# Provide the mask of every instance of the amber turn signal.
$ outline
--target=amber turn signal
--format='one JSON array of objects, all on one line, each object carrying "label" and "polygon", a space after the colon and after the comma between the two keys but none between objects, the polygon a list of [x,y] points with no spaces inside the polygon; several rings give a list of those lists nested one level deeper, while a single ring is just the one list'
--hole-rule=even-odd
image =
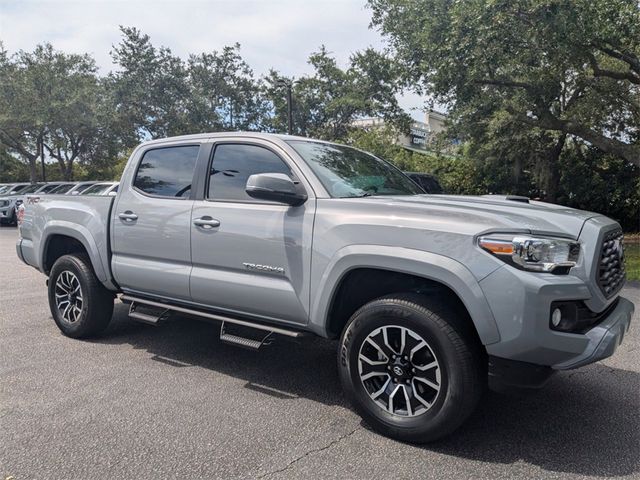
[{"label": "amber turn signal", "polygon": [[479,239],[479,245],[484,249],[494,254],[499,255],[511,255],[515,252],[513,243],[509,241],[505,241],[494,239],[484,238]]}]

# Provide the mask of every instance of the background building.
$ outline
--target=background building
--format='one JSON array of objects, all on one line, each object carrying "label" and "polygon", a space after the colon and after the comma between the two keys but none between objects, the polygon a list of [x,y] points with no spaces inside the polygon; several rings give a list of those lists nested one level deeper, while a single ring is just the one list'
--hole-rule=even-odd
[{"label": "background building", "polygon": [[[397,141],[398,144],[408,149],[425,151],[430,150],[430,146],[435,141],[436,135],[446,130],[445,122],[447,117],[442,113],[435,111],[428,111],[425,115],[425,122],[415,121],[411,123],[409,132],[398,136]],[[380,118],[364,118],[353,121],[353,125],[360,127],[382,127],[385,123],[384,119]]]}]

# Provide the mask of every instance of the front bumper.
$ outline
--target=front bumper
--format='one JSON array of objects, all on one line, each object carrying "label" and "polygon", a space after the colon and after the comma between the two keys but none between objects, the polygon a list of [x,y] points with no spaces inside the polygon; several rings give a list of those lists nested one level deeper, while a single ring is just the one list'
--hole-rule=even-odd
[{"label": "front bumper", "polygon": [[[585,333],[568,333],[553,330],[548,326],[552,301],[589,300],[593,295],[583,280],[572,275],[535,274],[504,266],[491,274],[480,282],[499,329],[500,341],[486,346],[489,355],[504,359],[550,367],[555,370],[572,369],[598,361],[612,355],[628,330],[634,310],[633,302],[618,296],[618,304],[599,323]],[[608,306],[616,300],[612,298]]]},{"label": "front bumper", "polygon": [[603,321],[584,334],[590,339],[587,347],[581,354],[567,361],[553,365],[553,369],[562,370],[577,368],[598,361],[613,355],[616,349],[622,342],[626,333],[628,332],[634,311],[634,304],[630,301],[621,296],[615,308]]},{"label": "front bumper", "polygon": [[14,212],[15,210],[13,206],[8,206],[10,207],[0,207],[0,222],[4,223],[13,221],[15,217]]}]

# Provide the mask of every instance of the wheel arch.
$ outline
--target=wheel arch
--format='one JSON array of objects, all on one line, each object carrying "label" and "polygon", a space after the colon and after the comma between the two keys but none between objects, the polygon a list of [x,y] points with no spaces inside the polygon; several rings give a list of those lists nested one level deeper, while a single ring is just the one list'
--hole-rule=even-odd
[{"label": "wheel arch", "polygon": [[[339,335],[352,313],[365,303],[381,296],[404,291],[414,291],[447,296],[456,308],[462,308],[471,320],[481,343],[485,345],[498,342],[500,337],[494,317],[477,280],[464,265],[450,258],[428,252],[396,247],[352,245],[344,248],[333,258],[318,281],[318,292],[311,310],[311,328],[322,335],[333,338]],[[347,299],[346,307],[343,299]]]},{"label": "wheel arch", "polygon": [[66,225],[65,222],[51,222],[46,227],[42,235],[40,259],[43,272],[48,275],[55,261],[63,255],[73,253],[83,253],[87,255],[96,276],[105,286],[110,287],[110,278],[98,246],[95,240],[87,228],[81,225],[76,224]]}]

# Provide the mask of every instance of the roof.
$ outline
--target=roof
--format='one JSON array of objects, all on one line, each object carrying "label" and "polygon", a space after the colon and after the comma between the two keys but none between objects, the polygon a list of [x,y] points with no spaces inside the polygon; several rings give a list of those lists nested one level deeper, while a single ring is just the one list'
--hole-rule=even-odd
[{"label": "roof", "polygon": [[233,136],[250,138],[269,139],[276,139],[284,141],[293,140],[314,141],[328,143],[333,143],[317,139],[292,135],[259,132],[233,131],[227,131],[223,132],[211,132],[177,136],[151,140],[142,143],[144,146],[177,141],[202,140],[220,137]]}]

